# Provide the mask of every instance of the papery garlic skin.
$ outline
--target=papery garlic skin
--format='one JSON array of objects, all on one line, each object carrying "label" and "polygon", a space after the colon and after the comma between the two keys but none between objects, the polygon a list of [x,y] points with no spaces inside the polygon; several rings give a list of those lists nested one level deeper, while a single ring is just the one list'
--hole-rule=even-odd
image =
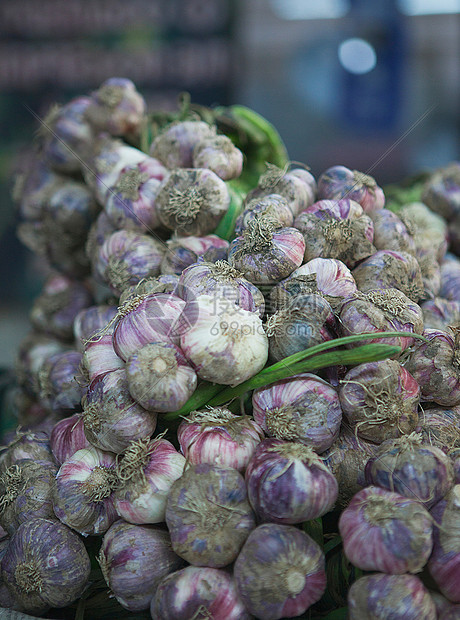
[{"label": "papery garlic skin", "polygon": [[63,419],[56,423],[52,430],[49,443],[53,454],[58,464],[61,465],[77,451],[91,446],[84,432],[84,422],[81,415],[77,413],[69,417]]},{"label": "papery garlic skin", "polygon": [[277,620],[301,615],[324,594],[326,587],[325,558],[319,546],[305,533],[296,527],[271,523],[258,526],[249,536],[234,565],[234,574],[237,590],[247,610],[256,617],[266,620]]},{"label": "papery garlic skin", "polygon": [[180,341],[180,347],[200,378],[216,383],[235,386],[250,378],[264,367],[268,357],[268,339],[258,314],[247,311],[235,305],[231,306],[225,311],[216,311],[216,301],[212,296],[204,295],[197,298],[198,315],[195,321],[182,335]]},{"label": "papery garlic skin", "polygon": [[243,212],[238,216],[235,226],[235,232],[236,236],[240,236],[251,221],[258,218],[267,216],[275,220],[278,228],[292,227],[294,223],[294,216],[287,200],[279,194],[273,193],[259,198],[255,198],[245,201]]},{"label": "papery garlic skin", "polygon": [[216,262],[216,260],[225,260],[227,257],[229,242],[213,234],[209,234],[200,237],[196,236],[180,237],[174,235],[166,241],[167,250],[163,259],[161,266],[161,274],[174,274],[180,276],[183,270],[195,263],[201,258],[206,262]]},{"label": "papery garlic skin", "polygon": [[311,447],[320,454],[329,448],[338,437],[342,419],[342,411],[337,391],[327,382],[314,374],[304,373],[294,377],[277,382],[266,387],[254,390],[252,397],[254,419],[270,437],[303,443]]},{"label": "papery garlic skin", "polygon": [[119,516],[131,523],[139,524],[158,523],[163,522],[165,518],[166,502],[172,484],[182,476],[186,462],[184,456],[178,452],[170,442],[161,438],[155,438],[151,440],[147,437],[130,444],[123,454],[117,465],[118,486],[114,494],[114,505]]},{"label": "papery garlic skin", "polygon": [[63,413],[71,413],[81,409],[81,400],[84,394],[85,390],[78,378],[82,361],[82,355],[79,351],[70,350],[54,355],[46,361],[39,373],[40,393],[40,401],[51,410]]},{"label": "papery garlic skin", "polygon": [[128,447],[130,442],[153,434],[156,427],[157,414],[146,410],[133,399],[129,392],[125,370],[115,370],[100,377],[91,384],[85,397],[83,412],[85,434],[89,442],[100,449],[118,454]]},{"label": "papery garlic skin", "polygon": [[428,444],[422,444],[422,434],[412,433],[395,440],[389,439],[380,444],[374,456],[370,458],[365,467],[365,474],[367,483],[391,491],[420,502],[428,509],[442,499],[454,484],[454,468],[450,458],[440,449]]},{"label": "papery garlic skin", "polygon": [[189,168],[193,167],[193,154],[195,146],[204,139],[215,137],[215,130],[205,122],[200,120],[187,120],[184,121],[172,123],[160,131],[153,141],[150,147],[150,155],[160,160],[168,169],[179,168]]},{"label": "papery garlic skin", "polygon": [[415,202],[404,205],[398,213],[398,215],[405,225],[407,229],[411,232],[415,240],[416,250],[427,250],[434,251],[438,260],[441,261],[446,253],[448,245],[448,229],[446,221],[422,202]]},{"label": "papery garlic skin", "polygon": [[453,449],[460,448],[460,406],[455,406],[450,408],[435,407],[425,408],[420,417],[420,421],[416,431],[422,434],[422,442],[429,444],[442,450],[444,453],[449,454]]},{"label": "papery garlic skin", "polygon": [[415,431],[418,421],[418,407],[420,400],[420,386],[414,377],[397,360],[384,360],[357,365],[348,372],[340,383],[339,397],[343,413],[352,429],[354,429],[358,436],[376,443],[380,443],[386,439],[399,437]]},{"label": "papery garlic skin", "polygon": [[110,371],[121,370],[125,368],[125,362],[116,354],[113,344],[113,329],[108,329],[105,326],[101,331],[102,335],[95,334],[86,344],[82,359],[82,364],[84,371],[87,375],[90,383],[91,383]]},{"label": "papery garlic skin", "polygon": [[242,171],[243,163],[243,154],[241,150],[236,147],[228,136],[222,134],[205,138],[196,143],[193,152],[193,168],[207,168],[211,170],[220,178],[225,181],[239,177]]},{"label": "papery garlic skin", "polygon": [[[174,274],[160,274],[160,276],[143,279],[140,282],[125,289],[120,296],[119,303],[119,307],[122,307],[126,301],[134,299],[136,297],[142,297],[154,293],[175,293],[179,282],[179,276]],[[168,254],[168,250],[165,255],[166,256]]]},{"label": "papery garlic skin", "polygon": [[422,570],[429,558],[433,547],[432,524],[428,511],[418,502],[374,486],[370,486],[358,492],[352,499],[339,518],[339,530],[343,541],[345,554],[352,564],[365,571],[378,571],[390,574],[417,573]]},{"label": "papery garlic skin", "polygon": [[424,325],[426,329],[435,329],[443,331],[447,331],[448,326],[460,323],[460,301],[453,300],[449,300],[439,297],[434,297],[436,298],[424,301],[421,305],[424,321]]},{"label": "papery garlic skin", "polygon": [[374,226],[374,245],[377,250],[390,250],[398,252],[406,252],[415,255],[416,251],[416,245],[411,226],[399,218],[397,214],[390,210],[385,208],[381,208],[370,213]]},{"label": "papery garlic skin", "polygon": [[[50,444],[50,440],[47,434],[41,431],[23,431],[17,430],[10,442],[5,446],[0,449],[0,474],[4,473],[7,469],[21,460],[26,459],[34,461],[48,461],[54,465],[55,463]],[[4,442],[7,435],[3,435]]]},{"label": "papery garlic skin", "polygon": [[246,487],[243,476],[235,469],[227,467],[219,467],[207,464],[200,464],[188,468],[180,479],[172,485],[166,504],[166,523],[170,533],[173,550],[186,561],[196,566],[206,566],[216,568],[227,566],[235,560],[248,535],[255,527],[255,516],[248,501]]},{"label": "papery garlic skin", "polygon": [[197,383],[196,373],[188,363],[182,351],[172,343],[152,342],[142,347],[128,359],[126,366],[126,374],[129,392],[135,401],[149,411],[160,412],[176,411],[184,405],[196,389]]},{"label": "papery garlic skin", "polygon": [[443,499],[432,508],[430,512],[434,522],[434,538],[433,551],[428,563],[428,569],[442,594],[451,601],[460,604],[460,484],[456,484]]},{"label": "papery garlic skin", "polygon": [[264,433],[261,427],[251,417],[236,415],[224,408],[210,408],[206,410],[192,412],[182,421],[177,430],[177,436],[181,450],[189,463],[193,465],[201,463],[205,463],[234,468],[241,472],[244,472],[257,446],[264,437]]},{"label": "papery garlic skin", "polygon": [[42,614],[51,607],[65,607],[80,597],[87,585],[90,572],[90,559],[83,543],[79,537],[64,525],[55,520],[40,518],[33,518],[22,524],[14,535],[2,560],[2,577],[11,593],[27,612]]},{"label": "papery garlic skin", "polygon": [[385,197],[383,191],[377,184],[374,178],[359,171],[349,169],[342,165],[336,165],[327,169],[319,176],[317,193],[319,199],[337,200],[346,197],[359,203],[365,212],[371,212],[377,209],[383,208],[385,203]]},{"label": "papery garlic skin", "polygon": [[376,574],[363,576],[352,584],[348,593],[348,606],[350,620],[386,620],[390,617],[394,620],[433,620],[436,616],[435,604],[420,578],[413,575],[389,575],[381,573]]},{"label": "papery garlic skin", "polygon": [[312,449],[297,442],[288,442],[269,437],[259,444],[247,467],[245,475],[249,500],[260,520],[276,523],[295,524],[317,518],[325,514],[334,506],[338,492],[338,485],[334,476]]},{"label": "papery garlic skin", "polygon": [[93,446],[78,451],[62,464],[57,475],[53,501],[55,514],[60,521],[85,536],[99,534],[105,532],[118,517],[113,504],[113,492],[117,484],[115,455],[99,450]]},{"label": "papery garlic skin", "polygon": [[460,163],[455,161],[447,166],[433,173],[426,183],[423,191],[422,198],[423,202],[433,211],[448,221],[452,219],[460,212]]},{"label": "papery garlic skin", "polygon": [[34,331],[30,331],[21,341],[17,350],[15,362],[15,371],[19,385],[25,388],[28,394],[33,395],[38,395],[40,389],[38,379],[40,370],[45,360],[56,353],[65,351],[69,347],[61,341],[50,336]]},{"label": "papery garlic skin", "polygon": [[151,603],[151,615],[153,620],[178,620],[206,614],[214,620],[251,620],[252,617],[245,608],[237,592],[234,580],[231,574],[225,570],[206,567],[188,566],[163,578],[160,582]]},{"label": "papery garlic skin", "polygon": [[105,581],[118,602],[126,609],[132,612],[148,609],[153,595],[160,581],[170,573],[180,568],[184,562],[172,551],[168,532],[151,526],[132,525],[122,520],[117,520],[104,535],[98,558]]},{"label": "papery garlic skin", "polygon": [[77,349],[83,352],[86,343],[93,335],[101,330],[114,319],[117,313],[117,306],[108,304],[92,305],[83,309],[76,315],[73,326],[74,335]]}]

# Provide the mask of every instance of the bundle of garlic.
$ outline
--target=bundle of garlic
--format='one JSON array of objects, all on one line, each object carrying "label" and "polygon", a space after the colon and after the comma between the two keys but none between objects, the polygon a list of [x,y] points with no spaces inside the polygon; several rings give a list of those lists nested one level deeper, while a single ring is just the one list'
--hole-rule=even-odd
[{"label": "bundle of garlic", "polygon": [[454,230],[459,217],[457,164],[430,177],[419,200],[394,210],[374,178],[340,165],[330,167],[316,178],[304,164],[290,162],[278,133],[265,119],[243,106],[202,108],[183,98],[179,112],[150,111],[130,80],[112,77],[97,90],[52,111],[44,122],[34,164],[16,182],[18,234],[28,247],[47,259],[52,270],[30,312],[31,330],[18,349],[14,401],[20,428],[0,450],[0,525],[5,532],[1,558],[0,605],[40,615],[63,606],[102,618],[279,620],[293,617],[330,618],[435,618],[435,607],[452,614],[460,600],[455,580],[460,438],[459,286],[460,264]]}]

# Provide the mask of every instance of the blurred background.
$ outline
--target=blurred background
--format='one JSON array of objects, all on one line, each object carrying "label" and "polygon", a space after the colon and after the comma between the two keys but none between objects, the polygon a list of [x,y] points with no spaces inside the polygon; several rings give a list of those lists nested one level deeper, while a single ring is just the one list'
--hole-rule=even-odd
[{"label": "blurred background", "polygon": [[291,159],[309,165],[315,177],[331,165],[340,164],[372,174],[380,185],[399,182],[404,178],[460,159],[460,0],[152,0],[0,0],[0,366],[12,365],[18,344],[29,330],[28,315],[33,300],[39,293],[48,269],[16,239],[14,207],[10,195],[14,170],[30,149],[38,125],[28,107],[42,118],[54,102],[65,103],[76,95],[89,93],[109,77],[120,76],[132,79],[152,109],[175,109],[179,93],[189,91],[192,102],[212,106],[238,103],[251,107],[275,125],[286,145]]}]

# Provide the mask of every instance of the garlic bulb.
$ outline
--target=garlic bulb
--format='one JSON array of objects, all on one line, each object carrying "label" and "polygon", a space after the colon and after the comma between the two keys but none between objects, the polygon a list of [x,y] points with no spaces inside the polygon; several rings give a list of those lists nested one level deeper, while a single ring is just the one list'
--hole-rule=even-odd
[{"label": "garlic bulb", "polygon": [[268,217],[276,222],[279,228],[292,227],[294,222],[294,217],[288,202],[283,196],[275,193],[258,198],[254,198],[245,202],[244,210],[237,218],[235,226],[235,235],[240,236],[252,220],[262,217]]},{"label": "garlic bulb", "polygon": [[156,427],[157,414],[147,411],[133,399],[129,393],[126,373],[124,369],[113,371],[99,377],[91,384],[85,397],[83,413],[85,435],[92,445],[109,452],[120,453],[129,446],[130,442],[153,434]]},{"label": "garlic bulb", "polygon": [[94,264],[97,258],[100,248],[103,244],[106,238],[117,230],[108,217],[104,210],[100,212],[100,213],[93,223],[89,231],[84,249],[85,253],[91,264]]},{"label": "garlic bulb", "polygon": [[338,200],[345,197],[360,204],[365,212],[369,213],[377,209],[383,208],[385,203],[385,197],[383,191],[377,184],[374,178],[357,170],[351,170],[342,165],[335,165],[324,171],[318,178],[318,199]]},{"label": "garlic bulb", "polygon": [[161,274],[175,274],[179,275],[189,266],[197,262],[199,258],[206,262],[215,262],[218,260],[226,260],[229,246],[229,242],[213,234],[209,234],[201,237],[194,236],[182,237],[178,237],[174,235],[166,241],[167,250],[164,256],[161,266]]},{"label": "garlic bulb", "polygon": [[198,297],[196,302],[198,310],[196,320],[181,336],[180,347],[199,377],[208,381],[225,385],[237,385],[253,376],[264,367],[268,356],[268,340],[261,321],[257,313],[248,311],[233,304],[224,311],[216,312],[216,302],[214,298],[208,295]]},{"label": "garlic bulb", "polygon": [[106,131],[115,136],[133,137],[138,135],[146,114],[146,102],[131,80],[124,78],[113,77],[104,81],[97,90],[91,93],[91,103],[85,112],[85,116],[95,130],[99,132]]},{"label": "garlic bulb", "polygon": [[330,305],[325,298],[317,294],[304,294],[293,297],[291,303],[269,317],[266,323],[266,331],[269,341],[269,350],[270,358],[277,361],[315,345],[331,340],[335,337],[336,320]]},{"label": "garlic bulb", "polygon": [[333,474],[323,463],[320,457],[309,447],[297,442],[289,442],[273,438],[269,438],[262,441],[257,447],[248,465],[245,475],[249,500],[259,519],[274,523],[295,524],[317,518],[327,513],[334,506],[338,492],[338,484]]},{"label": "garlic bulb", "polygon": [[181,350],[172,343],[152,342],[142,347],[127,360],[126,367],[126,374],[129,391],[133,399],[148,411],[161,412],[176,411],[184,405],[196,389],[197,383],[196,373],[188,363]]},{"label": "garlic bulb", "polygon": [[144,295],[137,295],[129,299],[119,308],[118,319],[115,325],[113,336],[113,344],[115,352],[122,360],[127,361],[131,355],[137,352],[140,347],[152,342],[164,342],[179,345],[180,337],[183,330],[187,328],[189,324],[194,322],[197,309],[194,303],[188,304],[172,293],[153,293]]},{"label": "garlic bulb", "polygon": [[194,149],[199,143],[206,139],[215,137],[216,133],[214,128],[203,121],[199,120],[187,120],[172,123],[163,128],[154,139],[150,147],[150,155],[160,160],[168,169],[181,168],[190,168],[194,167],[193,157]]},{"label": "garlic bulb", "polygon": [[433,507],[430,512],[434,522],[434,538],[433,551],[428,563],[428,569],[442,594],[451,601],[455,603],[460,603],[460,518],[460,485],[456,484],[448,494]]},{"label": "garlic bulb", "polygon": [[454,161],[449,165],[434,172],[428,180],[425,185],[421,200],[433,211],[448,221],[452,219],[460,210],[460,162]]},{"label": "garlic bulb", "polygon": [[265,309],[265,301],[262,292],[253,284],[244,277],[242,273],[235,269],[226,261],[219,260],[214,263],[201,261],[191,265],[182,272],[177,294],[185,300],[191,302],[200,295],[209,295],[215,297],[216,312],[224,311],[235,304],[240,307],[251,312],[258,312],[262,319]]},{"label": "garlic bulb", "polygon": [[190,464],[208,463],[220,466],[232,467],[243,473],[247,465],[260,441],[264,438],[263,430],[254,420],[247,416],[235,415],[225,408],[209,408],[202,411],[194,411],[185,418],[178,427],[177,436],[182,452]]},{"label": "garlic bulb", "polygon": [[374,486],[370,486],[358,492],[352,499],[339,518],[339,531],[343,541],[345,554],[352,564],[365,571],[378,571],[390,574],[416,573],[422,570],[431,554],[433,544],[432,531],[432,523],[429,513],[419,502]]},{"label": "garlic bulb", "polygon": [[88,584],[90,572],[90,559],[83,543],[79,537],[66,526],[55,520],[34,517],[21,525],[13,536],[2,560],[2,577],[11,593],[26,612],[42,614],[50,608],[59,608],[68,606],[80,597]]},{"label": "garlic bulb", "polygon": [[101,304],[90,306],[81,310],[76,316],[74,320],[73,329],[77,350],[84,351],[86,342],[96,333],[103,329],[106,325],[110,323],[117,313],[117,306],[109,304]]},{"label": "garlic bulb", "polygon": [[91,446],[78,451],[62,464],[57,474],[53,500],[54,512],[61,522],[85,536],[99,534],[105,532],[118,517],[113,504],[113,492],[118,482],[116,474],[116,461],[114,455]]},{"label": "garlic bulb", "polygon": [[[23,459],[35,461],[48,461],[54,465],[54,459],[51,451],[50,440],[46,433],[39,431],[23,431],[17,430],[9,443],[5,446],[0,448],[0,474],[3,473],[10,467]],[[5,434],[2,439],[5,440]]]},{"label": "garlic bulb", "polygon": [[357,292],[357,285],[350,270],[342,261],[330,258],[315,258],[297,268],[289,277],[282,281],[271,290],[270,294],[271,310],[277,310],[289,305],[293,297],[311,293],[323,295],[334,310],[339,309],[343,299]]},{"label": "garlic bulb", "polygon": [[412,227],[405,224],[397,214],[385,208],[373,210],[370,214],[374,227],[374,236],[373,241],[374,245],[377,250],[390,250],[398,252],[406,252],[415,255],[416,247]]},{"label": "garlic bulb", "polygon": [[116,183],[107,198],[104,208],[109,218],[115,227],[120,230],[130,230],[141,233],[150,232],[159,227],[160,223],[157,212],[155,201],[161,183],[168,173],[164,167],[158,160],[149,157],[142,161],[122,169]]},{"label": "garlic bulb", "polygon": [[398,213],[398,215],[415,239],[416,250],[420,250],[424,249],[434,251],[438,261],[442,260],[446,252],[448,245],[448,230],[446,221],[422,202],[415,202],[404,205]]},{"label": "garlic bulb", "polygon": [[415,430],[418,422],[418,407],[420,400],[420,387],[415,378],[397,361],[391,359],[357,365],[348,371],[341,383],[339,390],[339,398],[343,413],[351,427],[358,436],[376,443],[380,443],[386,439],[399,437]]},{"label": "garlic bulb", "polygon": [[85,390],[80,384],[78,377],[82,361],[82,354],[77,351],[69,350],[61,353],[57,353],[47,359],[39,373],[40,397],[42,403],[51,410],[66,413],[72,413],[81,409],[81,400],[84,394]]},{"label": "garlic bulb", "polygon": [[98,558],[104,578],[112,593],[122,606],[132,612],[148,609],[153,595],[160,581],[168,575],[183,566],[183,560],[172,551],[168,532],[151,526],[133,525],[118,519],[104,535]]},{"label": "garlic bulb", "polygon": [[305,244],[302,234],[295,228],[278,228],[276,223],[270,218],[262,217],[250,221],[241,236],[237,237],[231,242],[228,254],[228,261],[231,266],[242,272],[247,279],[255,284],[274,284],[287,277],[298,267],[302,264],[305,250]]},{"label": "garlic bulb", "polygon": [[325,557],[318,544],[304,532],[296,527],[271,523],[258,526],[249,536],[234,565],[234,574],[237,590],[247,610],[256,617],[266,620],[275,620],[303,615],[307,609],[321,598],[326,589]]},{"label": "garlic bulb", "polygon": [[177,168],[171,172],[163,182],[156,197],[156,204],[159,218],[163,226],[182,236],[199,236],[212,233],[228,209],[230,202],[230,194],[225,182],[209,169],[201,168]]},{"label": "garlic bulb", "polygon": [[439,296],[445,299],[453,301],[460,301],[459,285],[460,283],[460,261],[455,258],[455,260],[449,260],[441,263],[440,272],[441,280],[439,292]]},{"label": "garlic bulb", "polygon": [[49,442],[53,454],[58,464],[61,465],[79,450],[88,448],[92,445],[88,441],[84,432],[84,424],[83,417],[78,413],[65,418],[55,424],[52,430]]},{"label": "garlic bulb", "polygon": [[443,331],[447,331],[448,326],[460,323],[460,301],[453,301],[444,299],[436,296],[434,299],[429,299],[421,304],[421,308],[423,313],[424,325],[426,329],[434,329]]},{"label": "garlic bulb", "polygon": [[384,339],[389,344],[394,344],[401,347],[403,351],[413,344],[414,339],[410,337],[411,332],[421,334],[423,330],[423,316],[421,308],[399,290],[390,288],[382,290],[372,290],[366,293],[358,291],[343,302],[339,315],[339,322],[343,336],[371,332],[376,332],[377,339],[372,339],[367,342],[378,342],[378,331],[403,331],[408,333],[407,337],[398,337]]},{"label": "garlic bulb", "polygon": [[314,374],[305,373],[280,381],[254,391],[252,396],[253,412],[254,419],[270,437],[291,441],[296,441],[311,447],[320,454],[330,447],[338,437],[342,418],[342,411],[337,392],[329,383]]},{"label": "garlic bulb", "polygon": [[370,291],[395,288],[403,293],[416,303],[424,297],[424,289],[420,265],[414,256],[405,252],[396,252],[388,250],[379,250],[354,268],[352,273],[359,290],[366,293]]},{"label": "garlic bulb", "polygon": [[348,607],[350,620],[386,620],[390,618],[394,620],[433,620],[436,616],[435,605],[428,591],[418,577],[409,574],[401,575],[389,575],[381,573],[363,576],[353,583],[348,592]]},{"label": "garlic bulb", "polygon": [[365,471],[366,480],[368,484],[377,486],[421,502],[425,507],[429,508],[441,500],[454,484],[454,470],[452,460],[442,450],[431,445],[422,443],[422,434],[412,433],[395,440],[389,439],[380,444],[375,453],[366,464]]},{"label": "garlic bulb", "polygon": [[305,242],[305,254],[304,258],[305,262],[318,257],[326,257],[341,260],[349,267],[353,267],[360,261],[374,254],[376,250],[373,244],[374,228],[371,218],[365,214],[361,206],[356,202],[347,198],[336,200],[321,200],[313,204],[299,214],[296,218],[294,224],[303,234]]},{"label": "garlic bulb", "polygon": [[93,273],[100,282],[109,286],[115,294],[120,294],[125,287],[136,283],[145,277],[158,275],[165,250],[164,243],[146,234],[141,234],[128,230],[121,230],[113,233],[107,237],[98,252],[93,263]]},{"label": "garlic bulb", "polygon": [[170,535],[173,550],[190,564],[218,568],[231,564],[236,558],[249,533],[255,528],[255,516],[249,504],[244,479],[236,469],[205,464],[201,464],[189,467],[179,479],[172,486],[166,503],[166,522]]},{"label": "garlic bulb", "polygon": [[[120,296],[119,305],[121,308],[127,300],[131,300],[136,297],[140,297],[154,293],[175,293],[179,282],[179,276],[174,274],[160,274],[159,276],[146,278],[136,284],[126,288]],[[168,253],[168,250],[165,255],[165,257]]]},{"label": "garlic bulb", "polygon": [[112,334],[113,330],[106,327],[99,331],[108,331],[101,336],[94,334],[86,343],[82,359],[82,366],[83,372],[87,375],[89,384],[102,376],[108,372],[125,368],[125,362],[115,353]]},{"label": "garlic bulb", "polygon": [[[181,618],[208,617],[214,620],[251,620],[249,613],[245,608],[236,590],[235,582],[231,574],[225,570],[206,567],[187,566],[164,577],[158,585],[150,607],[152,619],[159,620],[180,620]],[[183,591],[188,593],[186,598],[182,595]]]},{"label": "garlic bulb", "polygon": [[450,408],[432,407],[422,410],[420,417],[420,423],[417,429],[422,435],[422,443],[427,443],[441,449],[447,454],[452,450],[460,447],[460,407],[456,406]]},{"label": "garlic bulb", "polygon": [[460,327],[453,327],[448,331],[444,332],[439,330],[425,329],[423,335],[428,339],[429,343],[422,342],[417,344],[405,365],[407,369],[420,384],[423,401],[433,401],[439,405],[450,407],[460,404]]},{"label": "garlic bulb", "polygon": [[45,360],[54,354],[68,349],[68,345],[57,339],[35,331],[30,331],[21,341],[17,350],[15,364],[15,371],[19,385],[25,388],[28,394],[33,395],[38,395],[40,389],[38,379],[40,370]]},{"label": "garlic bulb", "polygon": [[14,533],[20,525],[34,517],[41,517],[48,518],[53,516],[52,493],[53,485],[57,470],[57,466],[49,461],[35,461],[28,459],[23,459],[8,467],[0,476],[0,524],[10,535]]},{"label": "garlic bulb", "polygon": [[424,249],[422,250],[417,250],[416,257],[420,267],[424,292],[423,298],[431,299],[440,293],[442,281],[441,268],[437,259],[434,251]]},{"label": "garlic bulb", "polygon": [[228,136],[222,134],[201,138],[195,145],[193,152],[193,168],[206,168],[211,170],[220,178],[225,181],[231,180],[239,177],[242,171],[243,165],[243,154],[241,150],[236,147]]},{"label": "garlic bulb", "polygon": [[182,476],[186,460],[183,455],[178,452],[170,442],[159,436],[153,439],[147,437],[130,443],[117,464],[117,472],[118,486],[114,495],[115,507],[119,516],[131,523],[145,524],[150,523],[158,523],[164,521],[167,496],[173,483]]}]

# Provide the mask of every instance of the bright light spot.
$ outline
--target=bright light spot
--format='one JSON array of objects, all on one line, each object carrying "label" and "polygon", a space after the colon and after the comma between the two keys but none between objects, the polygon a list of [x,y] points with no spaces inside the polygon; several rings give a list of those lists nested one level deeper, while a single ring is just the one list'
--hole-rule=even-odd
[{"label": "bright light spot", "polygon": [[350,8],[350,0],[271,0],[272,7],[276,15],[282,19],[289,20],[326,19],[335,19],[340,18],[346,15]]},{"label": "bright light spot", "polygon": [[348,71],[355,74],[364,74],[369,72],[375,67],[377,59],[376,57],[376,53],[372,45],[360,38],[350,38],[341,43],[338,50],[338,54],[341,65]]},{"label": "bright light spot", "polygon": [[449,14],[460,13],[460,0],[398,0],[399,9],[405,14],[410,16],[434,14]]}]

